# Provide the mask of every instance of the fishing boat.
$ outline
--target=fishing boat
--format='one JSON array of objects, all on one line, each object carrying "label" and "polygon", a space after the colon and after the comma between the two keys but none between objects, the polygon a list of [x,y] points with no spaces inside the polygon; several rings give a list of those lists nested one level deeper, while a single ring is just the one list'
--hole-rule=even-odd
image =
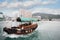
[{"label": "fishing boat", "polygon": [[24,23],[26,24],[22,24],[16,27],[12,27],[10,28],[4,27],[3,31],[7,32],[9,34],[17,34],[19,35],[24,34],[22,35],[32,33],[37,27],[39,25],[35,24],[28,24]]},{"label": "fishing boat", "polygon": [[[27,19],[28,22],[29,21],[28,23],[20,24],[17,26],[12,27],[10,28],[4,27],[3,30],[5,32],[8,34],[15,34],[19,35],[23,34],[23,35],[31,33],[38,27],[38,24],[34,23],[33,23],[29,20],[28,19],[29,18],[25,18],[26,20],[21,20],[23,19],[17,18],[16,21],[19,22],[26,22]],[[32,19],[31,18],[31,20],[32,20]]]},{"label": "fishing boat", "polygon": [[[22,34],[23,35],[31,33],[38,27],[38,24],[36,23],[32,23],[34,20],[34,22],[39,20],[34,18],[29,17],[31,18],[23,17],[25,16],[24,14],[22,18],[22,16],[20,17],[21,16],[17,17],[16,16],[16,21],[19,22],[21,22],[21,24],[20,24],[16,26],[11,27],[13,26],[9,27],[11,28],[4,27],[3,30],[5,32],[8,34],[14,34],[21,35]],[[29,22],[27,23],[23,23],[22,25],[22,21],[23,22]],[[23,13],[22,11],[21,13]],[[13,19],[13,21],[14,21],[14,20]]]}]

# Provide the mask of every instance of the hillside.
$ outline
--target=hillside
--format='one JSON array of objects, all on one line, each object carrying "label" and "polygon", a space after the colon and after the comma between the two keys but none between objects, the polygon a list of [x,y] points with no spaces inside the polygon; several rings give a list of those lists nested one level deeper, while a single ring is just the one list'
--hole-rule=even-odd
[{"label": "hillside", "polygon": [[60,17],[60,15],[56,15],[44,13],[34,13],[33,16],[41,16],[42,20],[44,18],[48,18],[51,19],[49,18],[53,19],[51,18],[59,19]]}]

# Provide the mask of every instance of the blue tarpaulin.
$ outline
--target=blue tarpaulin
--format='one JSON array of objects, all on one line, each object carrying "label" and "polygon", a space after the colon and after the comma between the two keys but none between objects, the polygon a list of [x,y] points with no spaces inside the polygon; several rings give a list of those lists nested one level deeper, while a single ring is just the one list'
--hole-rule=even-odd
[{"label": "blue tarpaulin", "polygon": [[38,21],[38,19],[34,18],[30,18],[20,17],[21,21]]}]

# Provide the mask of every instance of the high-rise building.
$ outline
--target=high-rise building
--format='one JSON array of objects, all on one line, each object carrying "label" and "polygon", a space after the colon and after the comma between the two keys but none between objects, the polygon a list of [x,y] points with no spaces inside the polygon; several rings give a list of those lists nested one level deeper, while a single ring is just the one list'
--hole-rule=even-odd
[{"label": "high-rise building", "polygon": [[3,19],[3,14],[4,13],[0,12],[0,21],[4,20]]},{"label": "high-rise building", "polygon": [[41,20],[41,16],[33,16],[33,18],[38,18],[36,19]]},{"label": "high-rise building", "polygon": [[0,12],[0,18],[3,18],[3,14],[4,13]]}]

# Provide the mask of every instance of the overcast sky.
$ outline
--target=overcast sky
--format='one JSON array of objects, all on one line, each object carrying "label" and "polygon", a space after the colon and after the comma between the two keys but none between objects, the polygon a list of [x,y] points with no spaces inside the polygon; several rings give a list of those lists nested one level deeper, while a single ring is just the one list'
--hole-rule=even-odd
[{"label": "overcast sky", "polygon": [[2,12],[8,15],[10,14],[19,13],[20,8],[21,9],[24,9],[32,12],[33,13],[39,12],[51,14],[60,14],[60,0],[0,0],[0,12]]}]

